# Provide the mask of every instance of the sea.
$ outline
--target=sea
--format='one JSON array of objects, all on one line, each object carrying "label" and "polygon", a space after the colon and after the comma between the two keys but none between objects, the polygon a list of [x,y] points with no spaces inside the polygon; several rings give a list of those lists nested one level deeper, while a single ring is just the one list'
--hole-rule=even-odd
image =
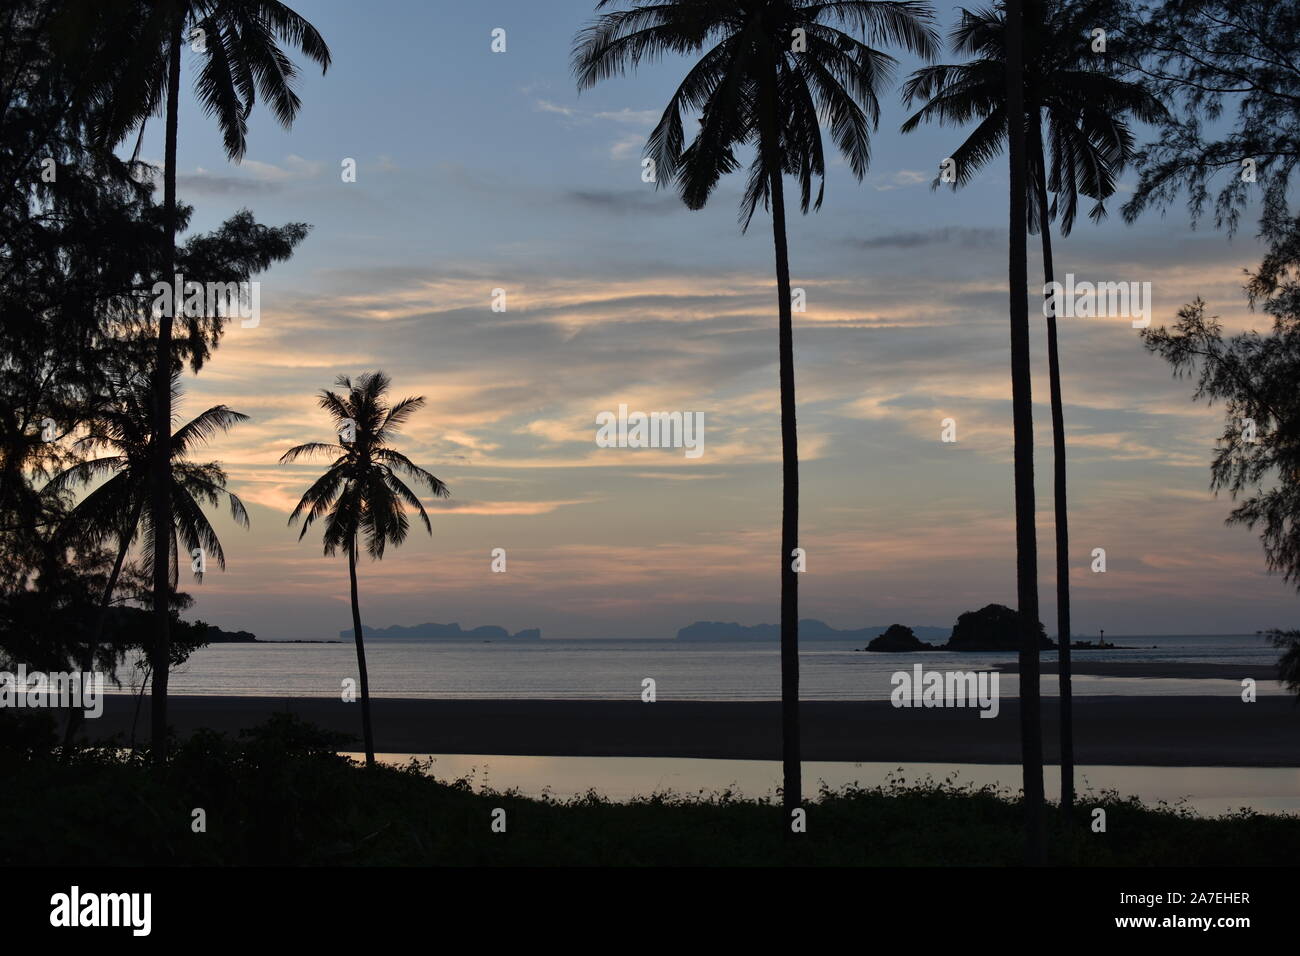
[{"label": "sea", "polygon": [[[779,700],[779,650],[775,642],[689,643],[667,640],[543,640],[524,642],[442,642],[374,639],[366,642],[370,688],[375,697],[561,699],[639,699],[645,678],[654,678],[658,700]],[[625,757],[548,757],[477,754],[379,754],[382,761],[401,765],[412,758],[433,759],[432,773],[441,780],[468,779],[475,789],[515,789],[533,796],[569,797],[595,791],[615,801],[669,791],[682,794],[725,790],[753,797],[774,795],[782,777],[776,761]],[[355,646],[348,642],[216,644],[199,650],[171,675],[171,694],[337,697],[343,679],[356,675]],[[1201,816],[1215,816],[1249,807],[1257,812],[1300,814],[1300,768],[1079,766],[1077,781],[1081,802],[1108,790],[1139,797],[1149,804],[1165,803]],[[980,670],[1014,662],[1008,652],[896,654],[866,653],[849,641],[805,642],[800,652],[802,700],[872,700],[889,698],[892,674],[920,663],[928,670]],[[1271,676],[1279,654],[1262,635],[1107,635],[1115,649],[1074,651],[1074,661],[1189,662],[1259,666],[1258,694],[1285,693]],[[816,795],[819,787],[874,786],[893,780],[946,780],[1019,792],[1022,772],[1015,765],[837,762],[804,763],[805,797]],[[1240,695],[1240,680],[1096,677],[1075,674],[1075,695]],[[1059,772],[1049,765],[1044,776],[1049,800],[1059,797]],[[1016,675],[1003,674],[999,693],[1005,697],[1019,693]],[[1042,694],[1057,694],[1057,676],[1043,675]],[[1041,655],[1045,663],[1057,659],[1052,650]]]},{"label": "sea", "polygon": [[[562,640],[455,642],[372,639],[365,643],[371,693],[376,697],[555,699],[626,699],[640,696],[645,677],[653,679],[658,700],[775,700],[780,698],[779,648],[775,642],[692,643],[670,640]],[[170,693],[186,695],[337,697],[343,679],[356,675],[355,644],[347,643],[259,643],[215,644],[199,650],[171,674]],[[840,641],[806,642],[799,653],[802,700],[888,700],[894,673],[920,663],[928,670],[985,669],[1013,663],[1016,655],[1006,652],[891,654],[860,651],[860,644]],[[1125,648],[1074,651],[1077,667],[1092,661],[1165,661],[1259,665],[1258,693],[1282,693],[1277,681],[1269,680],[1279,654],[1262,635],[1109,636],[1107,641]],[[1075,674],[1072,684],[1077,695],[1176,695],[1240,693],[1240,680],[1116,678]],[[1005,697],[1019,692],[1016,674],[1001,675],[999,692]],[[1044,696],[1057,693],[1058,678],[1044,674],[1040,685]],[[124,692],[129,692],[129,666],[121,670]],[[1056,660],[1055,650],[1042,654],[1044,663]]]}]

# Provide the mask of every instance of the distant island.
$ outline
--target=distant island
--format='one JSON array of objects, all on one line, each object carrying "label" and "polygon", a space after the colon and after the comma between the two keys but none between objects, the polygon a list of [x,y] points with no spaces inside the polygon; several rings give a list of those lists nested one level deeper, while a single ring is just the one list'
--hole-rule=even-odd
[{"label": "distant island", "polygon": [[[945,649],[955,651],[1018,650],[1021,644],[1020,629],[1020,614],[1016,610],[1000,604],[989,604],[977,611],[965,612],[959,616]],[[1045,629],[1041,621],[1036,623],[1040,651],[1055,648],[1056,644],[1046,636]]]},{"label": "distant island", "polygon": [[206,644],[241,643],[314,644],[335,643],[340,642],[331,640],[313,640],[269,641],[259,640],[252,632],[242,631],[227,631],[214,625],[206,625],[202,622],[194,622],[205,627],[204,640]]},{"label": "distant island", "polygon": [[912,628],[898,624],[893,624],[882,634],[871,641],[865,649],[866,651],[889,652],[902,652],[940,650],[938,646],[921,641],[916,637]]},{"label": "distant island", "polygon": [[[775,624],[761,624],[749,626],[734,623],[697,621],[679,630],[675,639],[686,642],[718,642],[771,641],[780,640],[780,626]],[[804,619],[799,622],[799,636],[801,640],[867,640],[883,634],[887,629],[886,625],[848,630],[838,630],[819,620]],[[946,638],[949,632],[948,628],[922,626],[911,629],[922,636],[932,638]]]},{"label": "distant island", "polygon": [[258,641],[255,635],[246,631],[226,631],[214,625],[208,625],[205,634],[205,638],[208,643],[245,643]]},{"label": "distant island", "polygon": [[[481,626],[468,630],[462,629],[459,623],[443,624],[430,622],[411,626],[394,625],[383,628],[375,628],[364,624],[362,630],[364,639],[399,640],[480,641],[522,641],[541,640],[541,631],[537,628],[522,630],[512,635],[504,628],[492,625]],[[355,636],[352,627],[339,631],[340,638],[351,640]]]}]

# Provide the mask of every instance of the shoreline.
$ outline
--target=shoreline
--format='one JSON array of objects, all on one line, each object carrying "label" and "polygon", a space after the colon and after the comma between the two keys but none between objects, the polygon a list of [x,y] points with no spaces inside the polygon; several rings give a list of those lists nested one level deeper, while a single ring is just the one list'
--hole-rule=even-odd
[{"label": "shoreline", "polygon": [[[1279,680],[1276,660],[1257,665],[1205,662],[1157,661],[1082,661],[1071,659],[1071,674],[1077,676],[1093,676],[1147,679],[1214,679],[1237,680],[1252,678],[1259,682]],[[1040,675],[1055,676],[1059,674],[1059,665],[1056,661],[1040,661]],[[1018,660],[992,665],[1002,673],[1019,674]]]},{"label": "shoreline", "polygon": [[[394,753],[596,757],[600,756],[780,760],[781,735],[779,701],[658,701],[372,698],[376,752]],[[1271,767],[1300,767],[1300,709],[1286,696],[1263,696],[1248,705],[1235,695],[1171,697],[1075,697],[1075,758],[1078,765]],[[978,709],[894,708],[889,701],[804,701],[800,707],[804,761],[1018,764],[1021,758],[1017,699],[1003,699],[997,719],[980,719]],[[360,737],[360,705],[329,698],[174,696],[169,699],[169,723],[183,736],[202,726],[231,734],[285,711],[324,728]],[[129,738],[136,698],[105,694],[103,716],[84,725],[92,739]],[[1059,762],[1058,699],[1042,699],[1045,762]],[[143,700],[137,738],[147,740],[149,705]]]}]

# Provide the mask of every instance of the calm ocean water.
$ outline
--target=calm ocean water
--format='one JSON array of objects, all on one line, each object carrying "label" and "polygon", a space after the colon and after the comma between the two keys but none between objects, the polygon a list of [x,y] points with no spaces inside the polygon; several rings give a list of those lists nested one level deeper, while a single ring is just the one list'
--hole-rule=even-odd
[{"label": "calm ocean water", "polygon": [[[374,696],[432,698],[619,699],[640,696],[643,678],[654,678],[658,700],[779,700],[779,654],[775,643],[696,644],[652,640],[538,641],[523,643],[440,643],[373,640],[366,644],[371,691]],[[221,644],[199,650],[171,679],[171,693],[184,695],[337,696],[344,678],[356,676],[355,650],[351,642],[326,644]],[[927,670],[972,670],[1013,661],[1011,653],[867,654],[847,642],[810,643],[801,650],[801,697],[810,700],[888,699],[891,675],[921,662]],[[1259,665],[1262,678],[1276,661],[1278,653],[1261,636],[1110,636],[1114,642],[1136,647],[1130,650],[1077,651],[1075,661],[1184,661]],[[1075,694],[1238,694],[1241,683],[1230,680],[1163,680],[1075,676]],[[1017,677],[1003,674],[999,691],[1004,695],[1017,693]],[[1042,678],[1043,694],[1056,694],[1056,676]],[[1276,682],[1260,680],[1260,693],[1280,693]],[[1045,662],[1056,659],[1053,652],[1042,655]]]},{"label": "calm ocean water", "polygon": [[[366,645],[372,693],[377,696],[446,698],[619,699],[639,697],[644,677],[654,677],[658,699],[779,700],[779,654],[775,643],[707,644],[643,640],[545,641],[525,643],[423,643],[373,640]],[[626,757],[529,757],[490,755],[435,755],[434,774],[444,780],[469,777],[477,789],[516,787],[529,794],[566,796],[594,789],[615,800],[666,790],[687,793],[731,787],[753,797],[774,792],[781,778],[778,762]],[[171,693],[184,695],[337,696],[343,678],[355,676],[355,649],[349,644],[232,644],[211,646],[196,653],[172,678]],[[1215,815],[1248,806],[1262,812],[1300,812],[1300,768],[1136,767],[1079,767],[1080,793],[1112,788],[1153,802],[1181,803],[1200,815]],[[972,670],[1012,662],[1008,653],[895,655],[858,653],[849,642],[806,645],[800,654],[803,699],[840,700],[887,699],[893,673],[919,662],[928,670]],[[1262,676],[1275,664],[1278,652],[1259,636],[1208,636],[1112,637],[1132,650],[1076,651],[1076,660],[1209,662],[1258,665]],[[955,777],[958,783],[991,784],[1016,792],[1020,786],[1019,767],[952,764],[805,762],[806,796],[815,795],[820,780],[835,788],[852,782],[873,786],[900,772],[909,779]],[[1075,676],[1075,694],[1240,694],[1237,680],[1161,680]],[[1019,692],[1015,675],[1003,675],[1000,690],[1004,697]],[[1057,798],[1057,771],[1050,766],[1045,777],[1049,799]],[[1056,694],[1055,675],[1042,679],[1043,694]],[[1281,693],[1275,682],[1260,681],[1260,693]],[[380,757],[401,764],[411,755],[386,754]]]}]

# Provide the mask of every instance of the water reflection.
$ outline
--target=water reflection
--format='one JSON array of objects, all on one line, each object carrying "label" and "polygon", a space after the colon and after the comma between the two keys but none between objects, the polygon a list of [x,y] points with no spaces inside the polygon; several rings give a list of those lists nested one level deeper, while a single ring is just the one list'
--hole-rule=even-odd
[{"label": "water reflection", "polygon": [[[773,796],[782,776],[779,761],[678,758],[380,754],[380,761],[404,765],[413,756],[434,758],[433,772],[439,780],[469,779],[476,790],[488,787],[498,790],[515,788],[532,797],[547,792],[561,798],[594,790],[615,801],[668,790],[682,794],[729,789],[750,797]],[[1122,796],[1136,795],[1151,806],[1160,801],[1186,806],[1201,816],[1214,816],[1248,807],[1262,813],[1300,813],[1300,768],[1147,767],[1143,766],[1090,766],[1077,769],[1076,786],[1081,804],[1087,804],[1088,794],[1114,790]],[[959,785],[992,785],[1018,793],[1021,769],[1016,765],[909,763],[858,763],[809,761],[804,763],[805,796],[814,796],[823,782],[834,789],[852,783],[870,787],[884,783],[891,775],[912,782],[929,777],[939,781],[951,777]],[[1044,777],[1049,799],[1059,799],[1059,770],[1050,765]]]}]

